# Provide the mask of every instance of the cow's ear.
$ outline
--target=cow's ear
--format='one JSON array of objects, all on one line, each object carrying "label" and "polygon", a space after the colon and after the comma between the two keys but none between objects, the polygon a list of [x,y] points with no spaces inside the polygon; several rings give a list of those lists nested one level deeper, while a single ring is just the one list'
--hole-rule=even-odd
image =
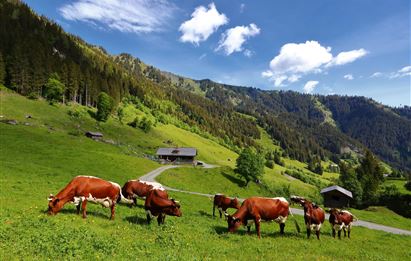
[{"label": "cow's ear", "polygon": [[53,203],[54,206],[61,200],[57,198],[56,198]]}]

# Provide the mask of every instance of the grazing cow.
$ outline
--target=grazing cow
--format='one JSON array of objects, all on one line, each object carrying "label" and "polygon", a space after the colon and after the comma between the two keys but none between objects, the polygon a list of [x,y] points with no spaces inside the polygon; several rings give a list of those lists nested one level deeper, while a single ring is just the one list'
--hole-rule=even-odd
[{"label": "grazing cow", "polygon": [[125,183],[125,184],[122,189],[122,193],[125,198],[126,198],[125,202],[128,203],[134,203],[134,205],[137,205],[137,199],[138,197],[143,198],[145,198],[152,189],[163,190],[165,190],[161,184],[156,182],[152,182],[136,180],[130,180]]},{"label": "grazing cow", "polygon": [[219,212],[220,216],[221,219],[223,211],[225,215],[227,214],[226,210],[229,208],[232,208],[239,209],[240,207],[239,203],[237,198],[231,199],[230,198],[225,196],[225,195],[220,194],[216,194],[214,197],[213,206],[213,218],[215,215],[215,211],[216,205]]},{"label": "grazing cow", "polygon": [[[252,197],[247,199],[243,202],[241,206],[232,216],[228,214],[228,231],[232,232],[236,231],[241,224],[247,227],[249,233],[250,231],[251,224],[248,223],[248,220],[252,220],[255,224],[257,232],[259,238],[261,237],[260,230],[260,220],[270,221],[274,221],[280,224],[280,233],[284,234],[285,223],[289,214],[293,215],[292,214],[289,208],[289,204],[286,199],[281,197],[273,198]],[[294,220],[298,233],[300,231],[299,227],[294,218]]]},{"label": "grazing cow", "polygon": [[145,201],[145,208],[147,216],[147,221],[149,225],[153,216],[158,216],[157,220],[159,225],[164,223],[166,214],[173,216],[181,217],[182,215],[179,202],[169,198],[166,190],[152,189],[148,194]]},{"label": "grazing cow", "polygon": [[328,211],[330,212],[329,221],[332,226],[332,231],[334,239],[336,235],[336,229],[338,232],[338,236],[340,240],[341,238],[341,231],[343,228],[344,232],[344,238],[346,235],[346,229],[348,232],[348,238],[350,238],[350,233],[352,225],[353,222],[357,221],[357,218],[352,214],[348,211],[344,210],[341,210],[334,208]]},{"label": "grazing cow", "polygon": [[290,200],[301,205],[304,209],[304,218],[306,226],[307,236],[307,238],[309,238],[312,230],[315,230],[317,238],[318,239],[320,239],[320,230],[323,223],[325,219],[325,214],[323,209],[316,205],[316,204],[309,201],[302,197],[294,196],[292,196]]},{"label": "grazing cow", "polygon": [[115,204],[122,199],[121,188],[118,184],[95,177],[87,176],[77,176],[63,189],[55,196],[50,193],[48,208],[48,215],[56,215],[68,201],[75,204],[77,208],[77,214],[80,214],[80,204],[81,206],[83,218],[86,218],[86,208],[87,202],[91,202],[102,205],[105,208],[111,207],[111,215],[110,219],[114,220],[115,212]]}]

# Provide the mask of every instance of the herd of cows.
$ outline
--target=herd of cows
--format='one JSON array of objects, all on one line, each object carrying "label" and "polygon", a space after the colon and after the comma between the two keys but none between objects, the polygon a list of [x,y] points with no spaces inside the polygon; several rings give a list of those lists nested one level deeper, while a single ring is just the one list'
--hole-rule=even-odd
[{"label": "herd of cows", "polygon": [[[154,182],[149,182],[137,180],[128,180],[122,188],[119,184],[90,176],[77,176],[64,188],[55,196],[51,194],[48,199],[48,214],[53,215],[57,214],[67,202],[76,205],[78,215],[82,211],[83,218],[87,217],[86,210],[87,202],[95,203],[111,209],[111,214],[110,219],[114,219],[115,215],[115,205],[120,202],[137,205],[137,198],[145,198],[144,206],[147,216],[147,222],[150,223],[153,216],[157,217],[158,224],[164,224],[166,215],[181,217],[182,215],[179,202],[169,197],[167,192],[161,184]],[[280,197],[274,198],[252,197],[245,199],[241,205],[237,198],[232,199],[221,194],[214,195],[213,210],[213,216],[215,216],[215,208],[218,209],[221,219],[223,212],[227,220],[229,232],[235,232],[242,224],[250,232],[252,223],[254,222],[259,239],[261,237],[260,226],[260,221],[274,221],[280,224],[280,233],[284,234],[285,223],[289,215],[294,218],[291,212],[288,201],[284,198]],[[300,205],[304,208],[304,217],[308,239],[310,237],[311,231],[315,231],[317,238],[320,239],[320,230],[325,218],[325,213],[323,209],[312,202],[302,197],[292,196],[291,201]],[[334,209],[329,210],[329,221],[332,227],[333,235],[335,238],[337,230],[340,239],[342,229],[345,237],[347,231],[349,238],[352,224],[356,219],[349,211]],[[228,215],[226,211],[230,207],[238,210],[232,215]],[[301,231],[295,219],[294,220],[297,231]]]}]

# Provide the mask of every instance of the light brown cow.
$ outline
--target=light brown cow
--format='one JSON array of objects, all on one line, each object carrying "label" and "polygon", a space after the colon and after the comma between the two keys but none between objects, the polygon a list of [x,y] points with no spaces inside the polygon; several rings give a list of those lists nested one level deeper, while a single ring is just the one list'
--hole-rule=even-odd
[{"label": "light brown cow", "polygon": [[105,208],[111,207],[111,214],[110,219],[114,220],[115,212],[115,206],[117,202],[121,200],[121,187],[116,183],[104,180],[96,177],[88,176],[77,176],[63,189],[55,196],[50,193],[48,208],[48,215],[56,215],[68,201],[76,205],[78,215],[80,212],[80,206],[81,206],[83,218],[87,218],[86,209],[87,202],[91,202],[102,205]]},{"label": "light brown cow", "polygon": [[[289,207],[289,204],[286,199],[281,197],[273,198],[252,197],[247,199],[243,202],[241,206],[232,216],[228,215],[228,232],[234,232],[238,229],[241,224],[247,227],[249,233],[251,225],[248,223],[248,219],[254,221],[256,228],[259,239],[261,237],[260,228],[260,223],[262,220],[269,221],[274,221],[280,224],[280,233],[284,234],[285,223],[289,214],[291,214]],[[300,231],[299,227],[294,218],[294,220],[298,233]]]}]

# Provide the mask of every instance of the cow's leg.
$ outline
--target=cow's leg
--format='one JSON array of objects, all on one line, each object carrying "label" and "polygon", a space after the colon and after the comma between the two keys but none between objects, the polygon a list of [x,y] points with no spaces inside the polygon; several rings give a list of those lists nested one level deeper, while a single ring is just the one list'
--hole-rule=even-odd
[{"label": "cow's leg", "polygon": [[[137,206],[137,197],[134,197],[133,200],[134,205]],[[133,204],[130,204],[130,208],[132,208]]]},{"label": "cow's leg", "polygon": [[344,233],[344,237],[346,237],[346,227],[344,225],[343,229]]},{"label": "cow's leg", "polygon": [[283,235],[284,235],[284,233],[285,223],[280,223],[280,234]]},{"label": "cow's leg", "polygon": [[166,223],[165,222],[166,215],[164,213],[162,219],[162,224]]},{"label": "cow's leg", "polygon": [[320,239],[320,231],[319,227],[316,231],[316,235],[318,240]]},{"label": "cow's leg", "polygon": [[149,210],[146,210],[147,224],[150,224],[151,222],[151,214]]},{"label": "cow's leg", "polygon": [[80,203],[76,206],[77,212],[76,212],[78,216],[80,214],[81,204],[81,202],[78,202]]},{"label": "cow's leg", "polygon": [[115,205],[116,205],[114,202],[110,208],[111,208],[111,213],[110,220],[114,220],[115,216]]},{"label": "cow's leg", "polygon": [[259,239],[260,237],[261,239],[260,226],[260,218],[258,217],[257,216],[254,220],[257,233]]},{"label": "cow's leg", "polygon": [[348,238],[350,238],[351,224],[349,224],[347,229],[348,231]]},{"label": "cow's leg", "polygon": [[220,219],[222,218],[222,212],[223,214],[222,208],[219,207],[218,210],[219,211]]},{"label": "cow's leg", "polygon": [[87,203],[87,199],[84,199],[81,204],[82,211],[82,215],[84,219],[85,218],[87,217],[86,210]]},{"label": "cow's leg", "polygon": [[341,230],[342,229],[338,230],[338,238],[341,239]]},{"label": "cow's leg", "polygon": [[164,214],[159,214],[157,218],[158,223],[159,227],[162,223],[162,215]]},{"label": "cow's leg", "polygon": [[332,230],[332,234],[335,239],[336,233],[336,231],[333,227]]},{"label": "cow's leg", "polygon": [[307,234],[307,235],[308,240],[310,238],[311,230],[308,226],[306,230]]}]

